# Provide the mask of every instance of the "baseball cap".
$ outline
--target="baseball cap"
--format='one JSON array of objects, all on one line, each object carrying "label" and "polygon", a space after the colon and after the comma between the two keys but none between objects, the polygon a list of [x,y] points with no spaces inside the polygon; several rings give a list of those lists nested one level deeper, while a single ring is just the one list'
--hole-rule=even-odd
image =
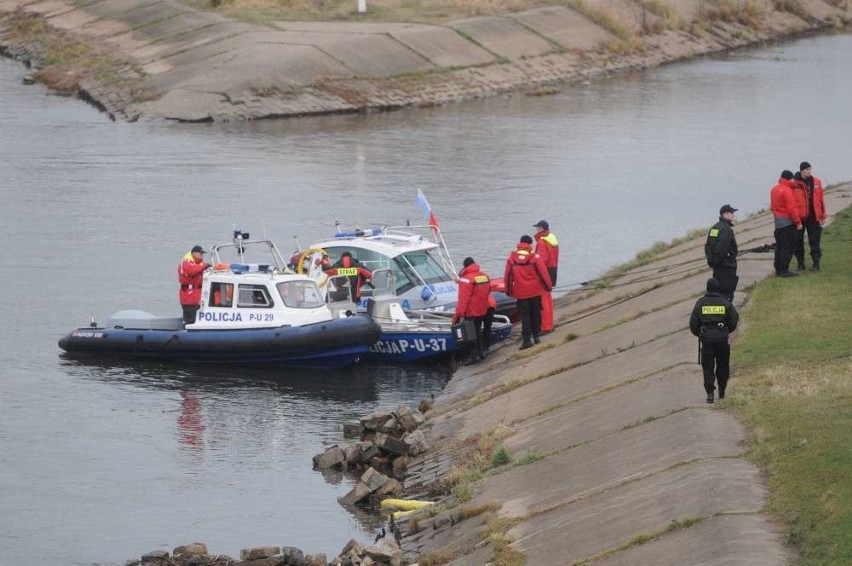
[{"label": "baseball cap", "polygon": [[729,212],[733,213],[739,210],[733,207],[729,204],[724,204],[720,209],[719,213],[720,215]]},{"label": "baseball cap", "polygon": [[538,228],[549,229],[549,224],[546,220],[541,220],[532,226]]},{"label": "baseball cap", "polygon": [[208,252],[202,248],[203,247],[199,245],[195,245],[192,249],[191,251],[192,253],[196,253],[196,252],[204,254]]}]

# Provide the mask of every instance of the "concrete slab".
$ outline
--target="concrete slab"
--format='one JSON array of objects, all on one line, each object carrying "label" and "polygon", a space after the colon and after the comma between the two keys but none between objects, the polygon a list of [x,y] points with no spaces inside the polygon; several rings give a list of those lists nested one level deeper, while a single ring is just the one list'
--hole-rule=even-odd
[{"label": "concrete slab", "polygon": [[[472,434],[490,431],[502,423],[511,424],[527,420],[545,409],[562,405],[587,394],[620,384],[632,378],[638,378],[680,363],[692,362],[692,352],[685,352],[683,336],[672,336],[652,342],[633,351],[628,355],[618,355],[604,358],[569,371],[538,380],[499,396],[479,405],[463,411],[462,439]],[[513,375],[522,375],[518,369]],[[435,424],[437,432],[441,423]]]},{"label": "concrete slab", "polygon": [[241,34],[256,31],[258,27],[247,24],[236,22],[228,22],[222,24],[201,28],[161,41],[150,43],[135,50],[132,54],[138,61],[144,63],[205,47],[224,40],[235,37]]},{"label": "concrete slab", "polygon": [[623,545],[638,535],[663,531],[673,521],[710,517],[723,513],[758,513],[765,502],[758,469],[744,460],[720,459],[694,462],[633,482],[621,485],[607,491],[528,519],[509,531],[508,536],[516,541],[511,546],[524,553],[529,564],[568,564]]},{"label": "concrete slab", "polygon": [[[670,371],[601,393],[546,413],[529,418],[516,426],[514,435],[505,440],[506,447],[514,454],[522,454],[529,450],[544,452],[559,450],[605,437],[653,418],[659,418],[687,408],[707,408],[700,367],[696,364],[680,366]],[[731,388],[735,388],[735,380],[731,381]]]},{"label": "concrete slab", "polygon": [[57,28],[70,31],[78,29],[97,20],[98,16],[78,9],[74,9],[57,15],[52,15],[48,17],[50,25]]},{"label": "concrete slab", "polygon": [[[130,53],[140,52],[142,48],[156,42],[165,43],[180,36],[189,34],[200,29],[206,29],[214,33],[213,27],[226,21],[214,14],[210,15],[191,11],[178,14],[167,19],[138,28],[132,29],[125,33],[134,43],[135,47],[129,50]],[[119,41],[125,39],[121,36],[112,38]]]},{"label": "concrete slab", "polygon": [[721,515],[704,521],[681,531],[670,533],[641,545],[631,547],[610,557],[595,562],[595,566],[681,566],[685,564],[696,566],[755,565],[778,566],[792,564],[792,558],[785,552],[782,538],[761,515]]},{"label": "concrete slab", "polygon": [[394,38],[432,63],[440,67],[458,67],[488,64],[496,61],[496,57],[492,54],[448,28],[437,27],[406,29],[390,32]]},{"label": "concrete slab", "polygon": [[480,17],[453,22],[448,25],[472,40],[490,52],[514,61],[529,57],[539,56],[552,51],[557,47],[545,39],[525,28],[517,22],[509,18],[487,17]]},{"label": "concrete slab", "polygon": [[[35,2],[28,4],[23,8],[24,13],[44,15],[64,13],[74,8],[74,5],[66,1],[60,0],[42,0],[44,1]],[[0,6],[0,10],[3,10],[2,6]]]},{"label": "concrete slab", "polygon": [[586,50],[595,49],[606,43],[618,41],[617,37],[605,29],[572,10],[564,7],[555,6],[536,9],[513,14],[512,18],[519,21],[539,34],[567,49]]},{"label": "concrete slab", "polygon": [[376,22],[336,22],[328,21],[324,22],[314,21],[303,22],[297,21],[275,21],[271,24],[280,29],[290,31],[303,31],[325,33],[377,34],[390,34],[410,30],[425,30],[441,27],[422,24],[410,23]]},{"label": "concrete slab", "polygon": [[146,26],[170,19],[182,14],[191,13],[190,9],[179,4],[173,4],[161,2],[159,3],[144,5],[137,9],[128,12],[115,15],[114,19],[127,23],[131,29],[141,31]]},{"label": "concrete slab", "polygon": [[100,17],[113,19],[127,12],[138,9],[144,6],[159,4],[163,7],[169,6],[169,2],[165,2],[162,0],[99,0],[101,1],[85,3],[79,7],[85,11]]},{"label": "concrete slab", "polygon": [[[741,426],[732,419],[718,411],[699,408],[684,411],[628,429],[525,466],[485,479],[472,504],[474,506],[504,497],[501,515],[520,518],[550,509],[617,485],[661,472],[674,465],[695,460],[735,456],[744,451],[740,445],[745,437]],[[510,448],[510,452],[515,460],[521,458],[525,452]],[[601,412],[607,407],[599,406]]]}]

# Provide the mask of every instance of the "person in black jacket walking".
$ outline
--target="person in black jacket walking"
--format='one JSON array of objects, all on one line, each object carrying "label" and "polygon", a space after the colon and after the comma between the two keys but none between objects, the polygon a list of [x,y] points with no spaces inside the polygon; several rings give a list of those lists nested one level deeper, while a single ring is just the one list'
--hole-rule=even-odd
[{"label": "person in black jacket walking", "polygon": [[729,334],[736,329],[739,318],[738,312],[730,301],[720,293],[720,287],[717,279],[711,277],[706,284],[707,293],[696,302],[690,317],[690,330],[699,340],[700,361],[702,366],[707,403],[714,403],[715,382],[718,382],[719,398],[724,399],[730,371],[729,361],[730,355]]},{"label": "person in black jacket walking", "polygon": [[720,209],[718,222],[712,226],[708,233],[705,244],[705,254],[708,264],[713,270],[713,276],[719,283],[722,295],[732,301],[738,283],[737,268],[737,259],[738,249],[733,227],[733,221],[734,213],[739,210],[728,204],[724,204]]}]

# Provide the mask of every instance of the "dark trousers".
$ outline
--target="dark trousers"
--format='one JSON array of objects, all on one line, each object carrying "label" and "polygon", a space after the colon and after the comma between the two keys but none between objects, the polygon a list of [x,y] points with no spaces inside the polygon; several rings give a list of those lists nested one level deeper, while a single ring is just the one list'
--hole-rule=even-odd
[{"label": "dark trousers", "polygon": [[553,266],[555,267],[548,267],[547,269],[551,279],[551,283],[554,288],[556,285],[557,278],[558,266]]},{"label": "dark trousers", "polygon": [[730,356],[730,345],[726,342],[720,342],[702,341],[701,365],[703,370],[704,384],[705,391],[709,395],[713,393],[715,389],[715,383],[718,382],[720,396],[724,396],[730,372],[729,364]]},{"label": "dark trousers", "polygon": [[797,231],[796,238],[795,256],[800,265],[804,265],[805,257],[805,248],[804,241],[806,231],[809,244],[811,257],[814,264],[819,264],[821,256],[821,250],[820,243],[821,241],[822,227],[819,222],[815,221],[807,221],[803,223],[803,230]]},{"label": "dark trousers", "polygon": [[541,296],[536,296],[531,298],[517,300],[517,304],[522,324],[522,335],[524,343],[531,343],[531,336],[539,337],[541,333]]},{"label": "dark trousers", "polygon": [[183,324],[193,324],[196,320],[196,316],[197,312],[200,308],[200,305],[182,305],[183,317]]},{"label": "dark trousers", "polygon": [[774,233],[776,245],[774,267],[777,274],[788,272],[790,262],[794,254],[796,243],[796,235],[797,231],[795,225],[791,225],[784,228],[776,229]]},{"label": "dark trousers", "polygon": [[481,342],[484,351],[486,352],[490,349],[491,341],[491,330],[494,318],[495,310],[494,308],[488,308],[487,313],[483,319],[482,336]]},{"label": "dark trousers", "polygon": [[720,293],[732,301],[737,285],[739,279],[736,274],[737,268],[735,267],[713,267],[713,277],[718,280],[720,287]]}]

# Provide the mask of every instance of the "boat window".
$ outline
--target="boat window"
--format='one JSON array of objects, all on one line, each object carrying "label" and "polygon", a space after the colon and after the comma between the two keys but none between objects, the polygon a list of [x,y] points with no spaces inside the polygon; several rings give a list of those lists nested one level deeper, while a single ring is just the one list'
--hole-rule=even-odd
[{"label": "boat window", "polygon": [[215,282],[211,284],[211,289],[209,306],[222,307],[233,307],[233,297],[234,285],[231,283],[221,283]]},{"label": "boat window", "polygon": [[393,260],[387,256],[375,251],[357,248],[339,247],[337,248],[326,248],[329,254],[330,260],[333,263],[339,259],[344,251],[349,251],[363,266],[371,271],[390,269],[394,273],[395,293],[398,295],[407,291],[420,283],[415,276],[413,280],[409,275],[410,270],[404,271],[399,263],[399,259]]},{"label": "boat window", "polygon": [[269,296],[266,286],[262,285],[240,284],[238,288],[238,307],[247,308],[271,308],[273,303]]},{"label": "boat window", "polygon": [[419,278],[414,275],[411,277],[420,284],[420,278],[427,283],[438,283],[452,280],[451,276],[445,272],[440,263],[426,250],[420,250],[403,254],[396,259],[404,271],[410,272],[412,266],[419,276]]},{"label": "boat window", "polygon": [[304,280],[281,282],[277,284],[277,288],[285,306],[292,308],[318,308],[325,304],[324,300],[315,282]]}]

